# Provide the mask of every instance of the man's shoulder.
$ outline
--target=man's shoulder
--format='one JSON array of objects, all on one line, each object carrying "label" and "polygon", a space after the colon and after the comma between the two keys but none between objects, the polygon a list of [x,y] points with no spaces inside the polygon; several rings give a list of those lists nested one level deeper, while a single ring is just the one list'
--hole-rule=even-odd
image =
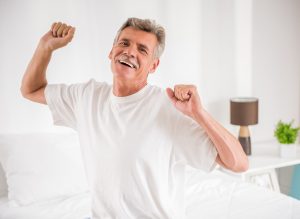
[{"label": "man's shoulder", "polygon": [[93,79],[91,79],[84,83],[82,84],[86,86],[86,87],[95,88],[93,89],[98,88],[109,89],[111,88],[111,84],[110,86],[107,82],[101,81],[96,81],[96,80],[92,78]]},{"label": "man's shoulder", "polygon": [[107,88],[109,89],[112,86],[105,82],[99,82],[92,78],[85,82],[67,83],[59,83],[47,84],[47,87],[61,88],[65,88],[78,89],[87,89],[104,88],[104,89]]},{"label": "man's shoulder", "polygon": [[149,87],[150,92],[157,95],[164,96],[164,90],[163,88],[156,85],[150,84],[148,85]]},{"label": "man's shoulder", "polygon": [[82,97],[85,98],[89,99],[91,98],[95,100],[103,99],[104,97],[104,99],[108,97],[112,86],[106,82],[102,81],[97,81],[94,79],[90,79],[90,80],[80,85],[82,90],[81,93],[82,93]]},{"label": "man's shoulder", "polygon": [[105,82],[101,82],[94,80],[96,79],[91,79],[86,82],[74,84],[70,85],[73,86],[77,87],[77,90],[81,90],[80,91],[82,94],[87,93],[89,94],[97,92],[109,91],[111,87],[112,86]]}]

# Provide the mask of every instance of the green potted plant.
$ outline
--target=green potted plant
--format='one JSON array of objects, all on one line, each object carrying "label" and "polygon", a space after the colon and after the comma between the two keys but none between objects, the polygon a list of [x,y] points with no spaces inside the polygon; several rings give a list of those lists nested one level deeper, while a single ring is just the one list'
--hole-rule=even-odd
[{"label": "green potted plant", "polygon": [[300,127],[293,127],[293,122],[295,121],[292,121],[288,123],[283,122],[280,120],[277,124],[275,129],[274,131],[274,135],[277,139],[280,145],[280,156],[283,157],[287,158],[290,157],[294,157],[296,156],[297,144],[294,143],[296,142],[298,135],[298,133],[300,129]]}]

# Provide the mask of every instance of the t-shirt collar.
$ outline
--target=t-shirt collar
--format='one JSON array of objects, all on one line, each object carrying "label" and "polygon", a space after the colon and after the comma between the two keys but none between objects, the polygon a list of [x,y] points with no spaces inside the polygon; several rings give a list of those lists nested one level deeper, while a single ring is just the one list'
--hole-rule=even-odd
[{"label": "t-shirt collar", "polygon": [[113,87],[111,87],[110,94],[110,98],[112,102],[119,103],[128,102],[132,102],[136,101],[140,99],[146,95],[148,90],[150,89],[150,85],[148,83],[147,85],[142,88],[142,89],[135,93],[127,96],[119,97],[114,95],[113,92]]}]

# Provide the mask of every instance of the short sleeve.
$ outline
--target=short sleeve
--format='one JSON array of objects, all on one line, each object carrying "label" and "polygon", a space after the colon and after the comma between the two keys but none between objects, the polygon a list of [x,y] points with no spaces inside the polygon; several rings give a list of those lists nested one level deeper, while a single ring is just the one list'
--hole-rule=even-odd
[{"label": "short sleeve", "polygon": [[174,142],[173,144],[175,148],[175,156],[182,162],[195,168],[200,169],[206,172],[210,172],[215,168],[216,164],[217,151],[213,143],[204,130],[200,125],[190,118],[182,114],[180,115],[175,127],[174,128]]},{"label": "short sleeve", "polygon": [[76,120],[77,108],[79,104],[84,88],[84,84],[74,84],[70,85],[60,84],[51,84],[46,86],[45,91],[45,98],[52,115],[54,125],[64,126],[72,128],[76,130]]}]

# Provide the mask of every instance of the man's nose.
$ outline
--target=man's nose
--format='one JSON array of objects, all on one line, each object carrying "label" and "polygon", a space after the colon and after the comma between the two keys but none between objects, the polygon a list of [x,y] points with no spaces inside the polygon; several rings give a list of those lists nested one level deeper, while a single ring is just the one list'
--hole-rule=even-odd
[{"label": "man's nose", "polygon": [[136,57],[136,52],[137,52],[134,46],[129,46],[124,49],[124,53],[131,57]]}]

